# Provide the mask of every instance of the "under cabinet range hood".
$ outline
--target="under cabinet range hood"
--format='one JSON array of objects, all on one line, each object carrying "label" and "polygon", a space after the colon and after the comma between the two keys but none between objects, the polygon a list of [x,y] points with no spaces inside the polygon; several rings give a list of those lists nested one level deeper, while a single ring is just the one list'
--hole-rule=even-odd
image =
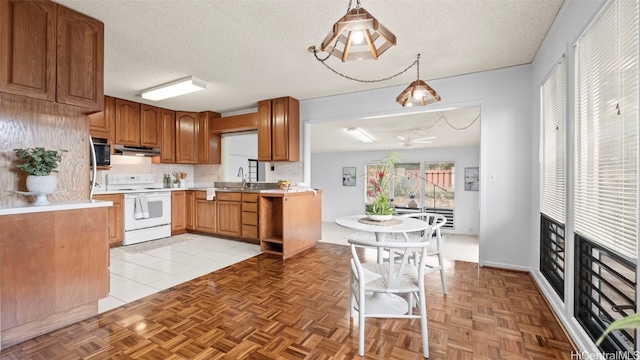
[{"label": "under cabinet range hood", "polygon": [[114,145],[115,154],[122,155],[132,156],[147,157],[151,157],[160,156],[160,148],[141,147],[120,145]]}]

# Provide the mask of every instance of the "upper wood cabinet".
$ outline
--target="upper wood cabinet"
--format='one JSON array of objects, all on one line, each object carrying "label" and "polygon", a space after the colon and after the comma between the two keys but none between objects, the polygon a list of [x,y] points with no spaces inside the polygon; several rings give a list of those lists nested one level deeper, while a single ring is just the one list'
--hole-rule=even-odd
[{"label": "upper wood cabinet", "polygon": [[120,99],[115,99],[115,144],[123,145],[140,146],[140,132],[141,128],[140,121],[140,104],[136,102]]},{"label": "upper wood cabinet", "polygon": [[141,133],[140,146],[155,147],[157,148],[161,146],[162,138],[162,109],[157,107],[143,104],[141,106],[141,116],[140,120],[141,126],[140,131]]},{"label": "upper wood cabinet", "polygon": [[104,96],[104,110],[100,112],[94,113],[88,116],[89,118],[89,127],[90,135],[95,138],[106,138],[108,143],[113,144],[115,125],[114,115],[115,107],[115,98]]},{"label": "upper wood cabinet", "polygon": [[49,1],[32,1],[2,0],[0,4],[0,55],[0,91],[39,99],[55,101],[56,66],[56,31],[57,21],[56,4]]},{"label": "upper wood cabinet", "polygon": [[175,163],[176,161],[176,115],[175,111],[164,109],[162,109],[161,117],[162,123],[162,134],[160,163]]},{"label": "upper wood cabinet", "polygon": [[58,102],[96,110],[102,110],[104,97],[103,85],[104,73],[104,27],[103,23],[63,6],[58,6],[57,41],[57,89],[56,98]]},{"label": "upper wood cabinet", "polygon": [[176,163],[181,163],[196,164],[198,157],[197,149],[198,135],[198,114],[194,112],[176,112],[176,126],[175,130],[176,138]]},{"label": "upper wood cabinet", "polygon": [[289,97],[260,101],[258,104],[258,160],[263,161],[299,161],[299,103],[296,99]]},{"label": "upper wood cabinet", "polygon": [[65,7],[46,0],[25,1],[21,0],[2,0],[0,4],[0,69],[0,91],[13,94],[78,106],[94,111],[101,111],[103,107],[103,99],[104,27],[102,23]]},{"label": "upper wood cabinet", "polygon": [[198,164],[221,164],[221,135],[218,133],[211,133],[210,128],[211,122],[215,119],[220,118],[221,114],[210,111],[206,111],[198,113],[198,142],[197,146],[198,158]]}]

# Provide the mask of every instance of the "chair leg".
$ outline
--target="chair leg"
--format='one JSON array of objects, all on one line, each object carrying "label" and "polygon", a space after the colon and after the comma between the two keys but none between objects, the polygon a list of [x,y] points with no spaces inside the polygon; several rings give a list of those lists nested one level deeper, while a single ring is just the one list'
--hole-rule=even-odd
[{"label": "chair leg", "polygon": [[359,315],[359,340],[358,353],[360,356],[364,356],[364,345],[365,337],[364,339],[365,331],[365,308],[364,291],[360,291],[360,297],[358,313]]},{"label": "chair leg", "polygon": [[440,269],[440,274],[443,290],[443,294],[447,295],[447,289],[444,271],[444,266],[441,252],[438,253],[438,258]]},{"label": "chair leg", "polygon": [[419,297],[420,301],[419,302],[421,322],[421,329],[423,348],[423,354],[424,358],[429,358],[428,339],[427,317],[426,308],[426,297],[423,288],[423,290],[419,292]]}]

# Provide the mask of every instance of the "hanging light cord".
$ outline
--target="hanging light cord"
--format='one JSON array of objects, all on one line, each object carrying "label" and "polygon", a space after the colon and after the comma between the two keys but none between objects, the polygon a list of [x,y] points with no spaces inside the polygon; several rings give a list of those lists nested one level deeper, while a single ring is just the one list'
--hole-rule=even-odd
[{"label": "hanging light cord", "polygon": [[[324,62],[332,55],[330,54],[325,58],[321,60],[318,56],[318,50],[314,47],[309,48],[313,53],[317,60],[321,62],[323,65],[336,74],[347,79],[358,82],[365,83],[374,83],[386,81],[394,78],[403,74],[413,67],[417,65],[419,70],[419,64],[420,54],[418,54],[417,59],[407,67],[403,70],[397,73],[387,77],[379,79],[374,79],[368,80],[355,78],[341,73]],[[419,79],[419,72],[418,77]]]},{"label": "hanging light cord", "polygon": [[455,130],[464,130],[470,127],[480,118],[480,113],[472,122],[465,126],[458,128],[451,124],[448,120],[445,115],[440,115],[438,119],[432,124],[426,127],[417,128],[412,131],[424,131],[429,130],[435,126],[440,120],[444,120],[447,124],[450,127]]}]

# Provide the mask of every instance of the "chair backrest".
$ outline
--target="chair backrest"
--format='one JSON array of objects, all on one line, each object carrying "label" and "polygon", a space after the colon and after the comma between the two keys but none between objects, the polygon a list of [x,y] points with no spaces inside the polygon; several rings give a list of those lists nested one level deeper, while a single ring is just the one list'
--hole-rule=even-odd
[{"label": "chair backrest", "polygon": [[[422,241],[410,241],[405,233],[404,239],[399,241],[374,241],[349,239],[348,241],[351,245],[352,258],[351,261],[352,270],[356,273],[359,279],[364,279],[365,283],[378,280],[376,278],[385,278],[381,283],[387,287],[387,291],[391,293],[401,290],[402,286],[401,281],[407,266],[414,266],[409,263],[409,259],[418,259],[419,266],[416,266],[416,271],[418,275],[418,279],[424,287],[422,280],[424,277],[425,266],[422,266],[426,261],[428,242]],[[361,264],[366,263],[367,252],[362,250],[373,249],[377,250],[382,248],[388,249],[390,253],[401,254],[400,261],[390,261],[383,263],[387,270],[383,273],[373,273],[363,268]]]},{"label": "chair backrest", "polygon": [[420,232],[420,237],[425,241],[429,242],[435,233],[437,240],[437,247],[440,248],[441,244],[441,235],[440,230],[442,226],[446,224],[447,220],[445,216],[440,214],[432,213],[409,213],[400,215],[402,217],[410,217],[419,219],[425,221],[431,226],[425,230]]}]

